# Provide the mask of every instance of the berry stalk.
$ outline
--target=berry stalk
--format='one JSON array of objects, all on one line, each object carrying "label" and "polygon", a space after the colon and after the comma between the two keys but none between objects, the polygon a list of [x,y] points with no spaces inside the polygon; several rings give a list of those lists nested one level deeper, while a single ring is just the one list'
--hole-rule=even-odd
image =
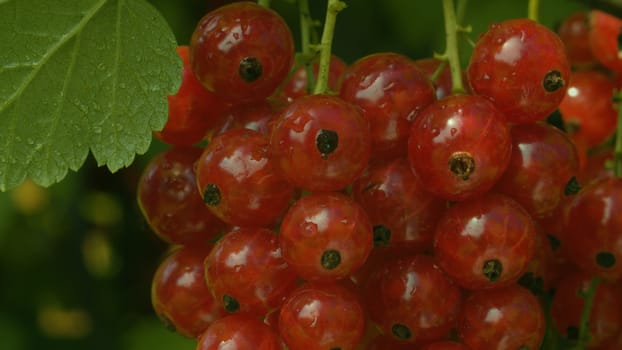
[{"label": "berry stalk", "polygon": [[320,58],[317,81],[316,85],[314,89],[314,94],[328,93],[328,82],[332,43],[334,34],[337,14],[348,6],[345,3],[339,0],[329,0],[328,3],[326,17],[321,39],[319,46]]},{"label": "berry stalk", "polygon": [[443,11],[445,24],[446,38],[446,48],[445,52],[441,57],[449,61],[452,80],[452,93],[463,93],[464,89],[462,79],[462,73],[460,63],[458,45],[458,32],[461,30],[457,23],[456,17],[456,13],[453,0],[443,0]]},{"label": "berry stalk", "polygon": [[618,117],[615,137],[614,156],[614,175],[617,177],[622,177],[622,101],[622,90],[617,92],[615,100],[618,102]]},{"label": "berry stalk", "polygon": [[579,327],[578,342],[571,350],[581,350],[586,348],[588,343],[590,339],[589,328],[589,320],[597,288],[601,280],[597,277],[593,277],[586,291],[582,293],[579,293],[584,300],[585,301],[581,316]]},{"label": "berry stalk", "polygon": [[313,23],[309,8],[309,4],[308,0],[299,0],[298,3],[299,17],[301,32],[301,48],[303,57],[305,57],[305,68],[307,80],[307,91],[312,92],[315,85],[315,78],[311,66],[312,59],[309,58],[313,56],[311,45],[311,32]]},{"label": "berry stalk", "polygon": [[536,22],[540,21],[539,20],[539,0],[529,0],[528,5],[528,18]]},{"label": "berry stalk", "polygon": [[457,23],[462,24],[464,20],[466,13],[466,9],[468,4],[468,0],[458,0],[457,4],[456,13]]}]

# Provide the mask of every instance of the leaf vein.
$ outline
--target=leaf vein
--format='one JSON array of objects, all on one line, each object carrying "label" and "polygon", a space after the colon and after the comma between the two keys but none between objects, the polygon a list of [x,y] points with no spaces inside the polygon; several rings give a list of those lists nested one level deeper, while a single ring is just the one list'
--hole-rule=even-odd
[{"label": "leaf vein", "polygon": [[68,40],[75,36],[98,11],[105,4],[107,0],[101,0],[95,4],[75,26],[68,32],[60,37],[60,40],[54,45],[42,56],[40,61],[33,65],[33,69],[27,77],[12,95],[0,105],[0,113],[7,107],[13,103],[23,92],[27,88],[37,75],[41,68]]},{"label": "leaf vein", "polygon": [[[60,100],[58,106],[52,114],[52,124],[45,136],[44,145],[48,144],[51,137],[56,131],[60,120],[61,112],[65,104],[67,88],[74,72],[75,65],[77,61],[77,54],[79,50],[81,39],[81,33],[78,33],[74,46],[70,61],[65,76],[65,78],[62,89],[60,93]],[[45,151],[45,159],[50,159],[50,154],[52,147],[48,146],[49,147],[44,147]],[[50,163],[47,163],[47,168],[48,174],[52,173],[49,167]],[[31,161],[35,154],[34,152],[27,162],[27,165]]]}]

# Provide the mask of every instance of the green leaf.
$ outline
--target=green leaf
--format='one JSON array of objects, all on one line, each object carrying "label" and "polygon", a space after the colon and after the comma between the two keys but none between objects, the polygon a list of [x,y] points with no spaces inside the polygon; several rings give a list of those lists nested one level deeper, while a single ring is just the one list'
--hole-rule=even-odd
[{"label": "green leaf", "polygon": [[37,184],[48,186],[63,179],[69,169],[76,171],[83,164],[90,150],[100,166],[105,164],[113,172],[131,163],[136,155],[146,152],[151,141],[151,131],[163,128],[167,115],[167,94],[176,92],[181,78],[181,61],[175,51],[176,43],[172,32],[160,14],[144,0],[60,0],[52,1],[30,0],[0,0],[0,192],[18,186],[26,177],[31,177]]}]

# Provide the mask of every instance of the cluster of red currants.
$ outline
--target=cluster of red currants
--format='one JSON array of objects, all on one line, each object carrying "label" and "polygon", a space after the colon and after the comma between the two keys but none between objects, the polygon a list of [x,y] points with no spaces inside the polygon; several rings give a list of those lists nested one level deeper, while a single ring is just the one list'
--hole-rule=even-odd
[{"label": "cluster of red currants", "polygon": [[[611,152],[588,157],[587,150],[597,149],[614,133],[617,117],[612,101],[622,63],[616,43],[621,21],[598,11],[565,20],[559,35],[529,19],[509,20],[492,25],[478,39],[465,74],[469,93],[452,93],[452,76],[445,63],[435,59],[414,60],[396,53],[376,53],[348,65],[333,55],[329,67],[318,67],[317,62],[295,67],[292,33],[277,12],[250,2],[237,2],[209,12],[196,27],[190,46],[177,49],[184,63],[183,82],[177,94],[169,97],[169,121],[155,136],[174,147],[155,157],[143,172],[138,191],[138,204],[155,234],[178,247],[159,266],[152,283],[152,300],[156,313],[179,334],[198,339],[197,350],[234,349],[346,350],[351,349],[473,349],[540,349],[547,324],[541,295],[555,289],[550,316],[557,331],[569,338],[578,337],[584,301],[579,292],[587,290],[594,275],[600,278],[589,322],[590,348],[619,349],[622,345],[622,231],[622,181],[603,167]],[[328,91],[310,94],[318,69],[329,69]],[[542,121],[558,109],[567,128],[567,133]],[[206,140],[204,148],[192,146]]]}]

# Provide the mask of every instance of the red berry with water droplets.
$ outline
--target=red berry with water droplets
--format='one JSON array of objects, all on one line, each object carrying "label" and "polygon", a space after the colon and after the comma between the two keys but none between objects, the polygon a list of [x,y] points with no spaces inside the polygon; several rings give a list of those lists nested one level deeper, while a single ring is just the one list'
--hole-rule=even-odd
[{"label": "red berry with water droplets", "polygon": [[439,340],[446,336],[454,326],[459,313],[462,297],[462,293],[460,289],[434,262],[433,258],[425,255],[413,255],[394,260],[378,265],[372,272],[364,287],[365,303],[371,318],[385,334],[389,334],[395,339],[412,343],[430,340]]},{"label": "red berry with water droplets", "polygon": [[290,292],[296,287],[297,275],[282,257],[279,246],[277,234],[267,229],[259,228],[240,228],[225,234],[215,245],[210,254],[205,260],[205,277],[209,288],[217,301],[229,312],[243,312],[263,316],[280,305]]},{"label": "red berry with water droplets", "polygon": [[285,178],[297,187],[313,191],[336,191],[344,188],[360,175],[367,165],[370,155],[369,123],[361,113],[359,108],[337,97],[325,94],[300,97],[291,103],[282,113],[274,125],[270,140],[271,151],[277,166]]},{"label": "red berry with water droplets", "polygon": [[266,136],[249,129],[232,129],[214,138],[205,149],[196,164],[197,184],[204,202],[212,212],[224,221],[235,226],[266,227],[275,224],[289,206],[294,194],[294,188],[280,174],[275,168],[269,149],[269,142]]},{"label": "red berry with water droplets", "polygon": [[236,314],[227,316],[215,322],[198,338],[196,350],[221,350],[225,349],[246,350],[282,350],[281,342],[278,335],[268,326],[255,317],[247,314]]},{"label": "red berry with water droplets", "polygon": [[457,283],[466,289],[483,289],[496,288],[512,284],[518,280],[525,271],[534,254],[535,244],[535,228],[531,217],[518,203],[506,196],[494,193],[489,193],[480,197],[455,204],[449,208],[437,223],[434,245],[434,254],[439,265]]},{"label": "red berry with water droplets", "polygon": [[473,292],[464,302],[458,324],[458,335],[462,342],[471,348],[479,350],[521,349],[535,350],[539,349],[543,340],[546,326],[543,310],[538,299],[527,290],[519,286],[514,285],[503,288],[498,288]]},{"label": "red berry with water droplets", "polygon": [[156,314],[164,321],[166,325],[180,334],[192,338],[196,338],[212,323],[225,315],[225,311],[217,301],[212,296],[205,283],[203,261],[210,251],[210,246],[186,247],[178,249],[171,253],[159,266],[153,277],[151,288],[151,301]]},{"label": "red berry with water droplets", "polygon": [[503,22],[492,24],[485,33],[480,36],[474,48],[467,71],[468,79],[473,92],[488,98],[504,113],[510,122],[527,123],[544,119],[556,109],[564,96],[570,76],[570,66],[565,51],[565,46],[557,34],[541,24],[528,19],[511,19]]},{"label": "red berry with water droplets", "polygon": [[190,46],[190,60],[193,72],[206,89],[225,99],[236,103],[241,102],[260,101],[270,96],[285,79],[293,63],[294,51],[292,34],[287,24],[275,11],[251,2],[240,2],[221,7],[210,12],[201,19],[192,36]]},{"label": "red berry with water droplets", "polygon": [[170,243],[195,245],[193,244],[204,244],[219,235],[225,228],[226,224],[219,219],[206,208],[196,187],[196,178],[193,166],[201,153],[201,148],[179,147],[170,149],[154,157],[144,169],[137,188],[137,199],[140,209],[152,230],[162,239]]},{"label": "red berry with water droplets", "polygon": [[385,159],[394,158],[406,155],[407,150],[406,146],[412,121],[423,108],[435,101],[434,89],[431,83],[410,58],[394,53],[377,53],[362,58],[353,63],[345,72],[340,89],[340,97],[347,101],[360,106],[363,111],[365,118],[369,120],[371,133],[371,159]]},{"label": "red berry with water droplets", "polygon": [[365,315],[358,297],[348,289],[336,284],[307,283],[291,293],[281,308],[279,316],[279,328],[281,337],[290,350],[327,349],[353,350],[362,337],[365,324]]},{"label": "red berry with water droplets", "polygon": [[301,277],[307,280],[332,280],[344,278],[353,273],[364,264],[373,247],[372,227],[366,214],[360,206],[350,198],[340,193],[327,193],[310,194],[301,198],[289,209],[281,224],[279,237],[280,245],[284,259],[296,270]]},{"label": "red berry with water droplets", "polygon": [[429,106],[418,115],[412,125],[408,142],[408,157],[414,173],[425,189],[438,197],[455,201],[483,194],[491,188],[504,172],[510,159],[511,149],[511,140],[508,126],[502,113],[491,103],[483,97],[470,95],[452,95]]}]

